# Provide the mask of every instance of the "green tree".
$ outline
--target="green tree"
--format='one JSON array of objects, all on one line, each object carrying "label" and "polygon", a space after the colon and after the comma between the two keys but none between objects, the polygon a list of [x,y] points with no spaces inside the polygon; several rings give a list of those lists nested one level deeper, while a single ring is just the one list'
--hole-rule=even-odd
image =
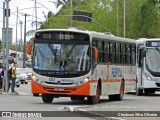
[{"label": "green tree", "polygon": [[148,0],[142,5],[141,9],[140,20],[138,27],[139,27],[139,35],[137,36],[141,37],[145,37],[148,38],[153,37],[151,38],[158,37],[160,36],[160,34],[159,36],[160,30],[159,31],[160,23],[160,18],[158,12],[157,1],[149,0]]}]

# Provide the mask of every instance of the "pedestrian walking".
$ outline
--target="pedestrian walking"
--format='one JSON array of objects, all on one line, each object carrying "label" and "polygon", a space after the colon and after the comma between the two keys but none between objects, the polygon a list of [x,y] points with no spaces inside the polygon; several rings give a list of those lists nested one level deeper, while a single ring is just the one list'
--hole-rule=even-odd
[{"label": "pedestrian walking", "polygon": [[[2,83],[2,87],[1,90],[4,91],[5,91],[5,87],[6,81],[5,83],[6,78],[4,72],[6,70],[5,67],[1,70],[0,74],[1,74]],[[10,82],[8,82],[8,89],[7,92],[9,91],[10,87]],[[11,78],[9,74],[9,69],[8,72],[8,81],[11,79],[9,78]]]},{"label": "pedestrian walking", "polygon": [[12,80],[11,88],[11,92],[15,92],[15,88],[14,90],[15,86],[15,83],[17,75],[16,66],[16,62],[14,62],[11,68],[12,71],[11,76],[11,82]]}]

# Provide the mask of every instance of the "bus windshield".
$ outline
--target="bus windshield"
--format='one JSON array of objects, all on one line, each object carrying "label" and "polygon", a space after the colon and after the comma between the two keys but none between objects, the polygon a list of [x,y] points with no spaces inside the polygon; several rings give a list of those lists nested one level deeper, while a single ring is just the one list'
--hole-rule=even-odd
[{"label": "bus windshield", "polygon": [[148,48],[146,51],[146,67],[150,72],[154,73],[155,71],[155,73],[160,72],[160,48]]},{"label": "bus windshield", "polygon": [[90,68],[90,57],[89,45],[87,44],[72,42],[74,43],[68,43],[62,42],[60,43],[35,43],[34,53],[33,58],[33,68],[40,70],[59,71],[88,71]]}]

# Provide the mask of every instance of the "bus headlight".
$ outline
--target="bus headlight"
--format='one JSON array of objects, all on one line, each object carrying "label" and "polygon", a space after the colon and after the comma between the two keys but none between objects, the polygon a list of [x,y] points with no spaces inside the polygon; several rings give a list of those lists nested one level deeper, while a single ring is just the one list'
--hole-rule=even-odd
[{"label": "bus headlight", "polygon": [[32,75],[32,80],[36,81],[34,80],[36,80],[36,76],[34,75]]},{"label": "bus headlight", "polygon": [[89,81],[89,77],[88,77],[84,79],[84,82],[88,82]]},{"label": "bus headlight", "polygon": [[87,78],[83,80],[86,82],[88,82],[90,80]]},{"label": "bus headlight", "polygon": [[149,74],[145,73],[145,77],[146,75],[147,80],[153,80],[151,76]]}]

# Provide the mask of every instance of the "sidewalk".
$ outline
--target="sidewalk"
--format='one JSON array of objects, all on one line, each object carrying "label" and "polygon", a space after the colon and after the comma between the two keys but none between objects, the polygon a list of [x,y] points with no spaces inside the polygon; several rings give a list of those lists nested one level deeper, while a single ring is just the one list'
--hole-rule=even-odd
[{"label": "sidewalk", "polygon": [[[77,106],[68,106],[64,107],[64,110],[72,112],[75,112],[76,114],[80,114],[86,117],[93,117],[94,119],[101,120],[160,120],[160,117],[157,117],[159,113],[158,114],[151,111],[141,109],[137,108],[130,107],[124,106],[109,105],[101,106],[96,105],[94,106],[79,107]],[[151,117],[151,115],[153,116],[155,117]]]},{"label": "sidewalk", "polygon": [[4,92],[0,91],[0,95],[19,95],[19,93],[17,92]]}]

